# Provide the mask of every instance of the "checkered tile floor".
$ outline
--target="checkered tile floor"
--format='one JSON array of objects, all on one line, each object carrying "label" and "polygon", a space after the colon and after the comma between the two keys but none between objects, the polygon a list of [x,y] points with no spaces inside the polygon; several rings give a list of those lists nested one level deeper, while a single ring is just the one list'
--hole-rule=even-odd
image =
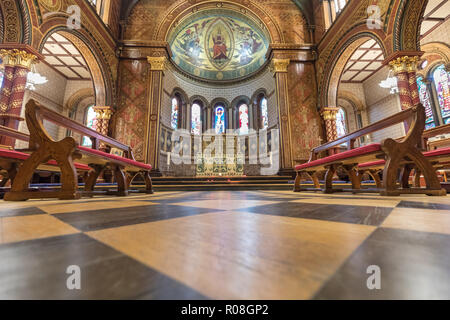
[{"label": "checkered tile floor", "polygon": [[[418,196],[398,197],[381,197],[374,195],[295,193],[288,191],[161,192],[151,195],[136,195],[125,198],[107,197],[69,201],[30,201],[22,203],[0,202],[0,299],[277,299],[450,299],[450,198]],[[67,290],[67,268],[75,264],[81,269],[81,290]],[[367,285],[367,267],[378,265],[381,271],[381,290],[368,290]]]}]

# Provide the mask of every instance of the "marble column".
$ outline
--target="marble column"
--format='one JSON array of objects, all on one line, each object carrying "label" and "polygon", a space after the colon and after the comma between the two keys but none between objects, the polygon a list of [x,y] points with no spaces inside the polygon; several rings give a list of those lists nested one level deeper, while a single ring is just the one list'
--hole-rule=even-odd
[{"label": "marble column", "polygon": [[283,59],[273,58],[271,62],[271,70],[274,75],[276,83],[276,90],[277,98],[280,135],[280,175],[284,172],[289,172],[293,170],[293,161],[291,143],[289,116],[288,82],[288,68],[290,63],[290,59]]},{"label": "marble column", "polygon": [[409,77],[408,72],[408,68],[407,64],[409,59],[406,55],[405,57],[400,57],[393,60],[389,62],[389,65],[394,72],[394,73],[397,78],[397,85],[398,85],[400,101],[402,110],[413,107],[413,103],[410,91]]},{"label": "marble column", "polygon": [[[17,130],[19,125],[19,122],[23,120],[20,116],[21,114],[28,73],[31,69],[32,64],[38,60],[38,56],[26,50],[14,49],[0,49],[0,56],[5,66],[4,84],[0,93],[0,124]],[[15,139],[3,136],[0,139],[0,144],[3,145],[14,147]]]},{"label": "marble column", "polygon": [[407,64],[409,87],[411,95],[412,105],[416,105],[420,103],[420,99],[418,89],[416,71],[417,73],[417,65],[419,60],[419,56],[409,57]]},{"label": "marble column", "polygon": [[149,72],[149,103],[147,113],[147,126],[146,145],[145,162],[151,164],[153,168],[151,172],[155,175],[161,175],[159,168],[159,124],[163,90],[163,86],[164,72],[166,69],[167,58],[164,56],[150,56],[146,58],[150,65]]},{"label": "marble column", "polygon": [[[103,135],[108,136],[109,126],[109,122],[113,113],[111,107],[107,106],[94,106],[94,110],[96,114],[96,118],[94,120],[95,130]],[[103,150],[107,147],[102,143],[101,142],[99,148]]]}]

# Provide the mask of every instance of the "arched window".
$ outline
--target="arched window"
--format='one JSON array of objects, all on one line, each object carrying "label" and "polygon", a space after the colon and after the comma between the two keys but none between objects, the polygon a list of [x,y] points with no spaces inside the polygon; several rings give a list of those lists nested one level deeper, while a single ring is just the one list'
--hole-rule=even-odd
[{"label": "arched window", "polygon": [[341,137],[347,134],[346,115],[345,111],[343,108],[339,108],[339,109],[336,115],[336,124],[337,136],[340,137]]},{"label": "arched window", "polygon": [[202,133],[202,127],[201,106],[196,102],[192,105],[191,110],[191,133],[195,135],[201,135]]},{"label": "arched window", "polygon": [[442,119],[443,124],[447,124],[450,123],[450,98],[449,77],[449,73],[445,69],[445,65],[439,65],[433,73],[433,82],[436,90],[437,98],[439,105],[440,112]]},{"label": "arched window", "polygon": [[244,103],[240,105],[238,109],[239,117],[239,133],[242,134],[248,134],[249,132],[249,112],[248,105]]},{"label": "arched window", "polygon": [[180,100],[176,97],[175,96],[172,100],[171,117],[171,126],[174,130],[178,129],[179,125],[179,118],[180,104]]},{"label": "arched window", "polygon": [[3,85],[4,73],[2,69],[0,69],[0,89],[1,89]]},{"label": "arched window", "polygon": [[[85,118],[85,125],[90,128],[95,129],[94,127],[94,123],[96,116],[96,114],[93,104],[86,109]],[[83,137],[83,140],[82,145],[85,146],[90,147],[92,146],[92,142],[90,138],[88,137]]]},{"label": "arched window", "polygon": [[225,109],[223,105],[217,105],[214,111],[214,124],[215,132],[216,134],[220,134],[225,133],[225,127],[226,129],[225,122]]},{"label": "arched window", "polygon": [[424,81],[422,76],[418,76],[420,77],[417,77],[417,81],[418,89],[420,100],[423,105],[424,106],[426,115],[425,128],[428,129],[432,128],[436,126],[436,124],[433,112],[432,104],[429,91],[427,85]]},{"label": "arched window", "polygon": [[261,123],[261,128],[263,129],[267,129],[268,127],[268,113],[267,104],[267,100],[264,96],[260,101],[260,105]]}]

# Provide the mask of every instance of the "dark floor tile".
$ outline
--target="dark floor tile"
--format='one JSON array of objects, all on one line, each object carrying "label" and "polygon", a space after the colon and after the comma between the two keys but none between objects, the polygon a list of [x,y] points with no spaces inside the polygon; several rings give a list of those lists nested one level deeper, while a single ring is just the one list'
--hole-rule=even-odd
[{"label": "dark floor tile", "polygon": [[[4,245],[0,245],[0,299],[206,299],[202,295],[190,288],[97,241],[83,234],[49,238]],[[68,290],[66,284],[69,275],[66,271],[69,265],[78,265],[81,270],[81,290]]]},{"label": "dark floor tile", "polygon": [[285,202],[287,203],[282,203],[253,207],[239,210],[254,213],[298,218],[313,219],[359,224],[379,226],[394,208],[363,206],[339,205],[331,205]]},{"label": "dark floor tile", "polygon": [[21,208],[13,209],[7,208],[9,209],[1,208],[0,211],[0,217],[24,216],[29,215],[36,215],[43,214],[47,213],[38,208],[34,207],[28,207],[26,208]]},{"label": "dark floor tile", "polygon": [[154,205],[122,208],[95,210],[91,211],[75,212],[56,214],[54,216],[63,221],[82,231],[92,231],[129,225],[156,221],[176,218],[213,212],[222,210],[197,208],[177,205],[162,205]]},{"label": "dark floor tile", "polygon": [[[450,257],[449,253],[450,243],[450,235],[383,228],[379,228],[360,246],[336,273],[322,288],[314,298],[319,299],[450,299]],[[381,290],[368,290],[367,281],[371,274],[367,274],[367,268],[372,265],[380,266],[381,273]]]},{"label": "dark floor tile", "polygon": [[446,204],[432,203],[425,202],[409,201],[401,201],[397,206],[397,207],[404,208],[416,208],[425,209],[444,210],[448,210],[450,213],[450,205]]}]

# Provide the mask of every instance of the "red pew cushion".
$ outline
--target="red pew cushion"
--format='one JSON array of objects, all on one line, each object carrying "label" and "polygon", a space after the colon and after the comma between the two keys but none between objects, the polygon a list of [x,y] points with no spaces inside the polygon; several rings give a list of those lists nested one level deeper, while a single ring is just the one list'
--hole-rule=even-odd
[{"label": "red pew cushion", "polygon": [[[4,149],[0,149],[0,157],[3,157],[11,159],[24,160],[29,159],[27,158],[31,155],[17,151]],[[76,169],[89,171],[91,168],[87,165],[78,163],[74,163]],[[47,165],[56,166],[58,166],[56,161],[55,160],[51,160],[47,162]]]},{"label": "red pew cushion", "polygon": [[363,155],[382,150],[381,149],[381,144],[375,143],[369,145],[350,150],[330,156],[312,161],[304,164],[298,165],[295,168],[296,171],[312,167],[317,166],[336,161]]},{"label": "red pew cushion", "polygon": [[106,153],[102,151],[94,149],[87,147],[78,146],[79,150],[84,152],[89,153],[103,157],[112,159],[129,164],[130,165],[138,167],[143,169],[144,170],[151,170],[152,166],[130,159],[129,159],[112,154]]},{"label": "red pew cushion", "polygon": [[430,151],[424,153],[424,154],[426,157],[430,157],[444,155],[449,155],[450,153],[450,147],[445,147],[447,148],[443,148]]}]

